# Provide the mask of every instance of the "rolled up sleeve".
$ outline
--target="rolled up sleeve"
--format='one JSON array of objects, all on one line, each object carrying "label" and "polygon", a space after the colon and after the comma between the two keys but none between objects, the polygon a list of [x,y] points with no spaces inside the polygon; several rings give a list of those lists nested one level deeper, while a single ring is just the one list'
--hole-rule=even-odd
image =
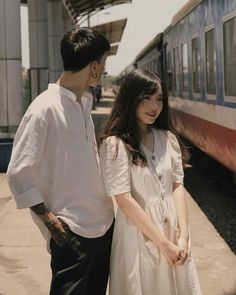
[{"label": "rolled up sleeve", "polygon": [[15,136],[11,159],[8,167],[7,176],[8,184],[16,202],[17,208],[27,208],[43,202],[43,197],[39,189],[37,173],[37,166],[42,156],[45,145],[47,132],[47,121],[41,116],[27,114],[23,119]]}]

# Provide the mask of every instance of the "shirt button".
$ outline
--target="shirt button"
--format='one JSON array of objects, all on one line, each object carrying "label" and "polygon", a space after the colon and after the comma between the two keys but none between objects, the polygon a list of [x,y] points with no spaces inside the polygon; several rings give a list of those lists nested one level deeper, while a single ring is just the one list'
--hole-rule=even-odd
[{"label": "shirt button", "polygon": [[168,222],[168,218],[166,216],[164,219],[165,224],[166,223]]},{"label": "shirt button", "polygon": [[155,155],[152,155],[151,159],[152,157],[152,160],[154,160],[156,159]]}]

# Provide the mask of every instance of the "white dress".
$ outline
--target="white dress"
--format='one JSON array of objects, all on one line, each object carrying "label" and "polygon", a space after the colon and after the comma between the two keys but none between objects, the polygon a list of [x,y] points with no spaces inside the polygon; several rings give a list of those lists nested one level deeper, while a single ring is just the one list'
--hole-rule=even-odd
[{"label": "white dress", "polygon": [[[108,196],[112,196],[126,192],[131,192],[132,196],[146,212],[149,215],[156,226],[164,232],[168,239],[174,242],[177,241],[178,229],[175,207],[173,202],[172,191],[172,183],[183,183],[183,174],[181,154],[178,142],[175,136],[170,131],[157,130],[153,129],[153,133],[155,142],[154,147],[154,152],[152,153],[142,145],[142,149],[147,158],[148,165],[144,167],[133,165],[122,141],[113,136],[106,139],[100,147],[100,154],[101,168]],[[168,263],[166,259],[152,241],[147,239],[126,217],[118,207],[114,231],[112,246],[109,291],[109,295],[202,295],[194,263],[190,249],[188,257],[184,265],[172,267]]]}]

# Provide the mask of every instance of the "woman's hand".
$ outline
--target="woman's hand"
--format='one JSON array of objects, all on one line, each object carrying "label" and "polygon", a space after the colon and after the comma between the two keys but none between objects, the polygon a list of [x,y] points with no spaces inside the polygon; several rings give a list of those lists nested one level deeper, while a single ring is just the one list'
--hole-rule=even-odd
[{"label": "woman's hand", "polygon": [[177,243],[179,248],[182,250],[180,260],[176,262],[176,265],[183,265],[187,259],[188,257],[188,238],[183,238],[185,237],[180,236]]},{"label": "woman's hand", "polygon": [[161,245],[160,244],[160,249],[164,255],[171,266],[175,265],[176,263],[180,261],[182,256],[184,255],[184,251],[177,245],[169,241],[168,241]]}]

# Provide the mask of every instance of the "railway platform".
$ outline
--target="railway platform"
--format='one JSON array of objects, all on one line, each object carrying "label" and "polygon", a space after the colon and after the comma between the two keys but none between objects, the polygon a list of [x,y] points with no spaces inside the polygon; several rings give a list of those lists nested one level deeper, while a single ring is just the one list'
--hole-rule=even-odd
[{"label": "railway platform", "polygon": [[[0,283],[0,295],[29,295],[33,294],[40,295],[44,295],[48,294],[51,274],[50,269],[50,257],[46,250],[45,242],[36,226],[31,219],[29,210],[17,210],[6,181],[6,176],[3,172],[0,176]],[[236,295],[236,256],[221,237],[202,211],[191,197],[186,191],[189,214],[189,218],[191,230],[192,244],[192,250],[198,271],[201,286],[204,295]],[[113,99],[112,93],[107,91],[103,93],[103,97],[92,114],[95,122],[96,130],[100,130],[100,125],[104,122],[110,110],[110,105]]]}]

